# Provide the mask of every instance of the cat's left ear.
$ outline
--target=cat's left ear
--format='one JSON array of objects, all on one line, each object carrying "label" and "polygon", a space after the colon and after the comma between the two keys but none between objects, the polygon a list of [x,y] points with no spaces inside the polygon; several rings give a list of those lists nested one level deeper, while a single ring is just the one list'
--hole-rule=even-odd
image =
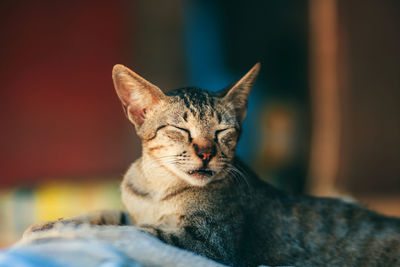
[{"label": "cat's left ear", "polygon": [[245,75],[231,86],[228,90],[223,99],[233,104],[234,107],[239,120],[243,122],[246,116],[248,99],[251,90],[253,86],[260,69],[261,65],[260,63],[256,63]]}]

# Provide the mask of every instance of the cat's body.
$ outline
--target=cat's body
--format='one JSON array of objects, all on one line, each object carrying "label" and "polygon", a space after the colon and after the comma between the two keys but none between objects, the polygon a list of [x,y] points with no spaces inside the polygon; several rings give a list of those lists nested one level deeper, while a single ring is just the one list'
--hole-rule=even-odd
[{"label": "cat's body", "polygon": [[144,189],[139,187],[132,190],[133,186],[130,180],[134,180],[140,176],[130,176],[129,173],[140,173],[140,161],[132,166],[122,184],[123,200],[135,224],[153,233],[162,240],[177,246],[191,250],[224,263],[236,266],[256,266],[261,264],[275,266],[400,266],[400,220],[391,218],[387,218],[359,206],[336,199],[301,196],[290,196],[262,182],[248,169],[236,159],[234,164],[246,175],[246,182],[230,177],[210,184],[206,187],[183,187],[172,189],[161,194],[149,188]]},{"label": "cat's body", "polygon": [[[125,67],[117,64],[113,73],[114,83],[127,115],[136,128],[137,133],[142,140],[143,154],[128,170],[121,185],[123,202],[134,225],[157,236],[161,240],[206,256],[223,263],[236,266],[279,265],[308,266],[400,266],[400,220],[382,216],[356,205],[333,199],[288,195],[259,180],[257,176],[234,156],[235,149],[246,112],[247,98],[259,68],[258,64],[231,87],[219,93],[212,93],[196,88],[179,89],[165,95],[159,89]],[[123,224],[127,220],[123,213],[96,217],[86,216],[75,221],[84,221],[96,224],[101,223]],[[47,227],[37,227],[30,230],[41,230]]]}]

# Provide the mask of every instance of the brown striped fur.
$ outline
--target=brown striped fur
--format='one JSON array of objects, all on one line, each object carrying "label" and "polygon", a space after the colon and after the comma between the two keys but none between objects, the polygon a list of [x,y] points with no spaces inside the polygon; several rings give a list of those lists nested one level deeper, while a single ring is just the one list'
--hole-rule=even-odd
[{"label": "brown striped fur", "polygon": [[[400,266],[400,220],[379,215],[360,206],[335,199],[288,195],[260,181],[255,174],[235,157],[235,148],[241,132],[241,125],[246,115],[247,99],[260,67],[257,63],[246,75],[227,89],[215,94],[195,87],[178,89],[167,94],[124,66],[116,65],[113,71],[114,84],[129,119],[134,125],[139,136],[142,140],[143,155],[128,168],[121,185],[122,198],[133,224],[143,230],[152,233],[165,242],[193,251],[223,263],[236,266],[278,265],[295,266]],[[77,218],[73,220],[99,224],[123,224],[118,219],[130,223],[124,213],[113,213],[106,216],[100,214]],[[45,224],[31,230],[44,230],[50,226]]]}]

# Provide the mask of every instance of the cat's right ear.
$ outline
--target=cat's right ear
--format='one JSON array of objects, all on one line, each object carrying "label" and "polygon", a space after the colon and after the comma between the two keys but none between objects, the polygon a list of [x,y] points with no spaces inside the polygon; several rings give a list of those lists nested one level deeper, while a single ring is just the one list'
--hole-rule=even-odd
[{"label": "cat's right ear", "polygon": [[243,122],[246,116],[246,112],[248,100],[249,95],[253,85],[259,72],[261,65],[260,63],[256,63],[242,78],[229,87],[219,92],[225,96],[222,98],[231,103],[232,103],[235,109],[237,117],[241,123]]},{"label": "cat's right ear", "polygon": [[113,67],[112,76],[115,88],[124,108],[127,117],[138,129],[144,122],[148,113],[155,109],[165,97],[162,91],[156,86],[152,84],[125,66],[118,64]]}]

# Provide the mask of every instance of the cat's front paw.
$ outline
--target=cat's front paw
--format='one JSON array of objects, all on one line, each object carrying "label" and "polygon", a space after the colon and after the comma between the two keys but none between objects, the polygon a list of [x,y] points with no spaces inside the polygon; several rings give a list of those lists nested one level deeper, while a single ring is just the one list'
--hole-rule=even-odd
[{"label": "cat's front paw", "polygon": [[76,225],[81,224],[77,221],[71,220],[65,220],[62,218],[61,218],[56,221],[52,221],[41,223],[35,224],[26,229],[23,234],[23,237],[25,237],[34,233],[48,231],[52,229],[57,225],[59,225],[63,224],[63,225],[67,224],[71,224]]},{"label": "cat's front paw", "polygon": [[46,222],[33,225],[29,227],[25,230],[23,234],[23,238],[25,238],[30,235],[34,233],[40,232],[47,231],[54,228],[55,224],[59,221],[49,221],[51,222]]},{"label": "cat's front paw", "polygon": [[135,227],[142,231],[150,234],[156,237],[160,240],[167,243],[174,245],[176,245],[177,242],[176,242],[178,238],[176,233],[168,230],[164,228],[160,228],[160,226],[156,226],[152,225],[143,224]]},{"label": "cat's front paw", "polygon": [[24,231],[24,235],[34,232],[44,231],[52,229],[57,222],[58,221],[51,221],[49,222],[41,223],[33,225],[28,228]]},{"label": "cat's front paw", "polygon": [[154,226],[146,224],[143,224],[135,226],[140,230],[144,232],[148,233],[155,236],[158,236],[158,233],[161,231],[159,230]]},{"label": "cat's front paw", "polygon": [[142,224],[136,227],[138,228],[142,231],[150,234],[156,237],[162,241],[165,242],[169,243],[168,240],[169,242],[168,234],[164,231],[159,228],[159,227],[151,225],[146,224]]}]

